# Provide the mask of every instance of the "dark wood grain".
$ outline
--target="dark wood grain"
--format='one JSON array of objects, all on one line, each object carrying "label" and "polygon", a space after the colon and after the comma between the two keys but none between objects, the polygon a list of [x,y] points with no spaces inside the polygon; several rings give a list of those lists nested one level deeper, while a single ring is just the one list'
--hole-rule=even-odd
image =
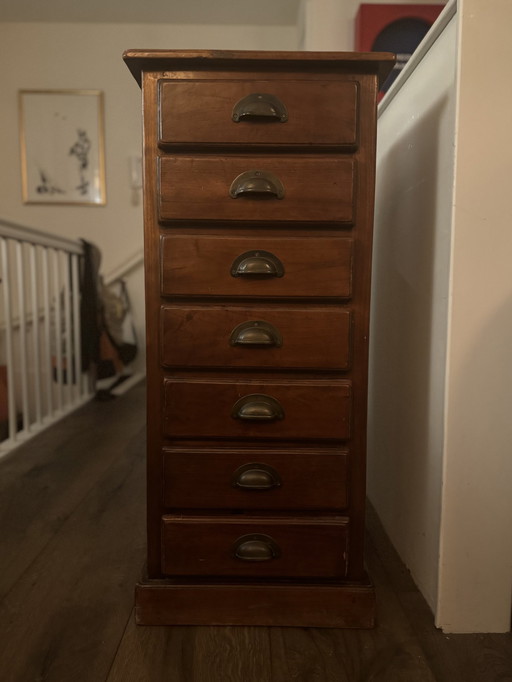
[{"label": "dark wood grain", "polygon": [[[270,223],[326,222],[342,225],[351,223],[354,215],[354,202],[355,164],[350,157],[302,155],[289,157],[264,155],[253,156],[185,156],[178,155],[159,158],[159,218],[163,221],[260,221]],[[284,188],[284,198],[280,199],[273,195],[247,194],[235,199],[228,194],[232,184],[240,174],[254,170],[262,173],[270,172],[280,180]]]},{"label": "dark wood grain", "polygon": [[[302,509],[343,510],[348,504],[347,478],[348,453],[339,449],[297,449],[289,448],[281,451],[270,448],[263,450],[239,447],[234,449],[223,448],[187,449],[165,448],[163,452],[164,470],[163,493],[165,506],[186,509],[238,509],[242,510],[271,509]],[[277,485],[266,489],[251,489],[238,487],[234,484],[240,479],[240,470],[248,467],[254,469],[271,467],[277,478]]]},{"label": "dark wood grain", "polygon": [[[389,541],[372,509],[368,515],[367,564],[377,591],[377,625],[371,630],[302,627],[252,627],[136,626],[133,612],[133,581],[143,565],[143,456],[140,429],[144,424],[143,386],[108,404],[91,403],[0,461],[2,496],[12,501],[16,494],[21,505],[39,496],[39,516],[48,519],[67,499],[75,474],[64,457],[64,451],[88,465],[80,474],[84,488],[90,490],[79,501],[79,509],[60,524],[48,521],[45,548],[32,555],[30,567],[20,568],[17,578],[1,602],[0,639],[1,681],[103,682],[280,682],[320,680],[324,682],[502,682],[512,680],[512,635],[488,634],[452,635],[436,630],[432,614]],[[31,520],[17,521],[18,552],[31,551],[35,536],[23,532]],[[15,521],[12,513],[0,519],[0,549],[3,563],[6,558],[4,547],[9,525]],[[106,454],[101,442],[116,443],[109,466],[102,466]],[[50,484],[52,494],[41,498],[41,491]],[[94,445],[84,436],[90,431],[95,437]],[[127,422],[134,422],[132,431],[126,429]]]},{"label": "dark wood grain", "polygon": [[[351,317],[350,310],[339,307],[274,307],[206,306],[172,306],[162,306],[160,339],[162,364],[167,367],[238,368],[310,369],[323,370],[348,370],[350,363],[350,351]],[[251,344],[236,343],[239,335],[234,332],[239,325],[251,322],[255,330],[270,327],[266,334],[259,333],[268,345],[258,344],[258,338]]]},{"label": "dark wood grain", "polygon": [[[363,552],[368,329],[375,150],[375,122],[378,73],[390,62],[386,56],[380,64],[365,55],[318,58],[279,53],[206,53],[127,54],[130,65],[145,63],[143,88],[144,120],[147,335],[151,352],[148,356],[148,580],[137,592],[137,614],[146,623],[198,623],[241,623],[254,624],[252,607],[260,609],[259,623],[313,624],[330,626],[372,625],[373,595],[364,570]],[[311,556],[302,561],[295,550],[285,554],[293,558],[282,572],[274,572],[275,564],[264,564],[276,579],[268,588],[262,608],[248,583],[235,610],[227,607],[220,577],[235,574],[220,560],[209,565],[199,548],[217,539],[227,542],[227,513],[218,514],[223,502],[211,498],[210,522],[196,523],[199,509],[178,507],[171,499],[162,500],[162,452],[164,448],[235,447],[237,442],[247,448],[338,447],[350,440],[350,467],[338,484],[340,499],[348,491],[346,532],[319,548],[315,542],[330,525],[318,515],[319,532],[311,536]],[[262,124],[258,119],[236,124],[229,118],[234,99],[252,90],[255,83],[267,85],[289,101],[292,112],[301,112],[300,121],[292,114],[291,123]],[[278,343],[264,356],[262,348],[241,349],[226,338],[242,321],[238,314],[245,318],[260,309],[270,320],[273,330],[283,324],[283,354]],[[273,268],[257,275],[237,272],[233,262],[253,239],[253,251],[278,249],[284,253],[272,255]],[[301,577],[308,585],[297,585],[301,605],[309,604],[305,613],[291,605],[291,591],[281,605],[278,575]],[[267,520],[275,518],[275,528],[285,527],[294,548],[299,542],[291,515],[284,508],[264,510]],[[230,510],[235,525],[261,525],[255,512],[238,507]],[[320,576],[336,577],[339,582],[331,598],[323,591]],[[186,576],[203,576],[193,591],[189,591]],[[175,599],[183,600],[182,620],[176,621]],[[162,547],[165,574],[175,576],[162,585]],[[158,592],[151,591],[152,580],[158,581]],[[343,283],[330,285],[338,273]],[[305,518],[304,506],[295,513]]]},{"label": "dark wood grain", "polygon": [[161,407],[163,394],[158,332],[160,317],[160,261],[158,227],[156,223],[157,205],[157,180],[155,172],[155,147],[158,133],[155,103],[157,96],[157,80],[149,76],[145,81],[145,95],[143,99],[144,133],[143,151],[144,161],[144,257],[145,291],[147,408],[147,487],[146,492],[147,516],[147,567],[149,575],[160,576],[160,520],[162,512],[161,487],[161,440],[163,416]]},{"label": "dark wood grain", "polygon": [[221,50],[205,50],[132,49],[124,51],[123,58],[137,81],[141,86],[143,73],[147,71],[154,72],[170,70],[177,71],[184,69],[188,72],[196,70],[198,78],[202,70],[205,75],[212,69],[212,61],[216,70],[223,69],[234,71],[265,68],[283,72],[292,71],[302,73],[313,70],[313,75],[320,70],[324,73],[349,74],[357,74],[377,73],[381,83],[387,76],[395,64],[395,56],[389,53],[381,52],[358,53],[354,52],[324,52]]},{"label": "dark wood grain", "polygon": [[[165,396],[164,407],[164,432],[169,438],[180,439],[189,438],[204,439],[221,438],[258,441],[271,439],[286,440],[345,440],[349,437],[351,424],[351,383],[343,380],[282,380],[278,381],[209,379],[201,380],[170,378],[164,381]],[[270,421],[248,421],[232,416],[233,408],[242,397],[254,396],[257,401],[261,395],[268,396],[277,401],[284,411],[284,418]]]},{"label": "dark wood grain", "polygon": [[[355,81],[309,81],[296,78],[290,81],[252,80],[189,81],[162,80],[160,84],[160,144],[164,146],[230,145],[247,146],[303,146],[305,139],[311,149],[319,146],[340,147],[355,147],[357,139],[357,111],[358,87]],[[285,107],[289,117],[282,123],[279,118],[263,120],[257,117],[242,119],[239,123],[232,120],[233,107],[244,97],[259,93],[274,95]],[[196,106],[198,101],[202,103],[201,107]]]},{"label": "dark wood grain", "polygon": [[273,682],[269,629],[260,627],[160,627],[142,628],[135,625],[135,621],[131,618],[107,682],[214,682]]},{"label": "dark wood grain", "polygon": [[[244,236],[239,233],[212,236],[212,234],[164,235],[161,242],[161,295],[176,297],[236,297],[265,299],[286,298],[350,298],[352,287],[352,263],[353,241],[349,237],[301,236],[275,237],[261,231],[251,236]],[[277,257],[284,267],[283,277],[233,277],[231,273],[232,266],[236,259],[246,253],[265,251]]]},{"label": "dark wood grain", "polygon": [[[69,508],[65,517],[47,527],[44,543],[33,550],[31,536],[18,535],[19,546],[29,551],[32,561],[20,567],[18,576],[0,604],[0,657],[3,681],[14,682],[41,680],[50,682],[102,680],[107,676],[113,653],[122,634],[132,606],[132,585],[139,571],[144,552],[144,531],[142,498],[144,435],[144,386],[132,390],[132,394],[106,406],[104,419],[96,409],[99,405],[86,406],[78,416],[68,417],[67,422],[74,427],[67,440],[68,456],[91,460],[97,464],[79,469],[69,467],[59,444],[59,427],[55,427],[31,444],[13,452],[10,459],[22,463],[25,456],[32,460],[32,478],[24,480],[24,488],[17,505],[30,504],[30,497],[39,498],[38,514],[44,519],[56,508],[38,492],[46,480],[45,465],[54,471],[52,495],[61,509]],[[82,481],[82,495],[71,508],[68,495],[78,471]],[[83,436],[83,426],[95,434],[96,448]],[[112,446],[112,454],[106,453],[101,444],[102,435]],[[3,518],[2,531],[7,529],[8,521]],[[133,423],[126,430],[125,416]],[[25,518],[27,529],[31,532],[31,521]]]},{"label": "dark wood grain", "polygon": [[372,628],[375,624],[375,594],[371,583],[361,581],[356,585],[339,583],[333,584],[327,583],[313,586],[299,581],[284,583],[265,581],[250,584],[236,583],[218,583],[214,585],[198,582],[193,583],[175,580],[159,581],[142,581],[136,588],[136,622],[146,625],[163,625],[169,623],[199,625],[208,617],[214,625],[255,625],[308,627],[359,628]]},{"label": "dark wood grain", "polygon": [[[60,422],[58,430],[42,432],[31,444],[18,449],[3,459],[0,480],[0,510],[1,544],[0,599],[8,592],[73,513],[77,511],[86,497],[117,459],[126,446],[126,441],[120,440],[115,421],[117,406],[113,403],[93,403]],[[140,416],[145,401],[141,387],[135,396],[126,402],[122,430],[127,439],[137,436],[143,424]],[[95,427],[91,429],[91,412],[95,420]]]},{"label": "dark wood grain", "polygon": [[[406,615],[413,636],[423,649],[423,656],[428,662],[435,676],[436,682],[491,682],[512,680],[512,633],[503,633],[446,634],[435,627],[433,614],[392,544],[389,540],[373,507],[369,505],[367,517],[369,538],[368,547],[370,556],[375,565],[382,568],[388,591],[400,605]],[[387,623],[387,613],[382,613],[383,624]]]},{"label": "dark wood grain", "polygon": [[[232,576],[262,578],[274,577],[287,578],[343,578],[345,574],[348,519],[341,517],[295,517],[283,515],[278,518],[253,516],[245,517],[165,515],[162,520],[162,570],[165,575],[210,576]],[[269,559],[254,561],[237,558],[239,547],[257,536],[259,542],[275,549],[275,554]]]}]

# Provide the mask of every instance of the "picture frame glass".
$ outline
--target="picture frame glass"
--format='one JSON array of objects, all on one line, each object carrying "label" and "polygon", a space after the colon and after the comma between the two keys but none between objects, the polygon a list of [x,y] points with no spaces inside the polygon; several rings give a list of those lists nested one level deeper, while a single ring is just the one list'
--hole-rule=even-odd
[{"label": "picture frame glass", "polygon": [[104,115],[103,92],[94,90],[21,90],[19,94],[20,132],[23,203],[59,204],[104,205],[106,201],[105,190],[104,147]]}]

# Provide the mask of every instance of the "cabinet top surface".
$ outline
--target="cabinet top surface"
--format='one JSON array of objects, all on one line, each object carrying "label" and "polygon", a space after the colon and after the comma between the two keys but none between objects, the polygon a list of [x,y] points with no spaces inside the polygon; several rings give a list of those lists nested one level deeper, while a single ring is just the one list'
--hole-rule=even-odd
[{"label": "cabinet top surface", "polygon": [[262,68],[272,70],[282,69],[286,70],[315,69],[319,68],[348,73],[367,73],[376,74],[381,82],[388,74],[395,63],[395,55],[384,52],[322,52],[300,51],[254,51],[232,50],[197,50],[131,49],[124,52],[123,59],[139,84],[145,71],[151,72],[190,69],[194,70],[224,68],[241,69]]}]

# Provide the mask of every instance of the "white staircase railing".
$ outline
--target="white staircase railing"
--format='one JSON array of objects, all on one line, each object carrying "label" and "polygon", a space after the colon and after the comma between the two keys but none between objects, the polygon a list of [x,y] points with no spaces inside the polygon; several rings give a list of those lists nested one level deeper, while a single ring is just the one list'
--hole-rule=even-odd
[{"label": "white staircase railing", "polygon": [[6,221],[0,220],[0,361],[0,456],[82,404],[92,396],[93,389],[89,374],[82,372],[79,277],[83,248],[81,243],[52,235]]}]

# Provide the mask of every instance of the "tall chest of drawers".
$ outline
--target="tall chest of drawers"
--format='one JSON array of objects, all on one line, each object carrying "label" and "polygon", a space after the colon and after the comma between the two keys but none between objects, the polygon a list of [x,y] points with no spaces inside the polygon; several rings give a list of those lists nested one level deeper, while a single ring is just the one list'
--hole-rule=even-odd
[{"label": "tall chest of drawers", "polygon": [[364,568],[365,451],[369,305],[374,175],[377,84],[392,67],[393,57],[387,54],[129,50],[123,57],[142,88],[144,127],[144,203],[147,340],[147,512],[148,546],[147,572],[136,589],[136,617],[139,624],[220,624],[370,627],[374,618],[374,593]]}]

